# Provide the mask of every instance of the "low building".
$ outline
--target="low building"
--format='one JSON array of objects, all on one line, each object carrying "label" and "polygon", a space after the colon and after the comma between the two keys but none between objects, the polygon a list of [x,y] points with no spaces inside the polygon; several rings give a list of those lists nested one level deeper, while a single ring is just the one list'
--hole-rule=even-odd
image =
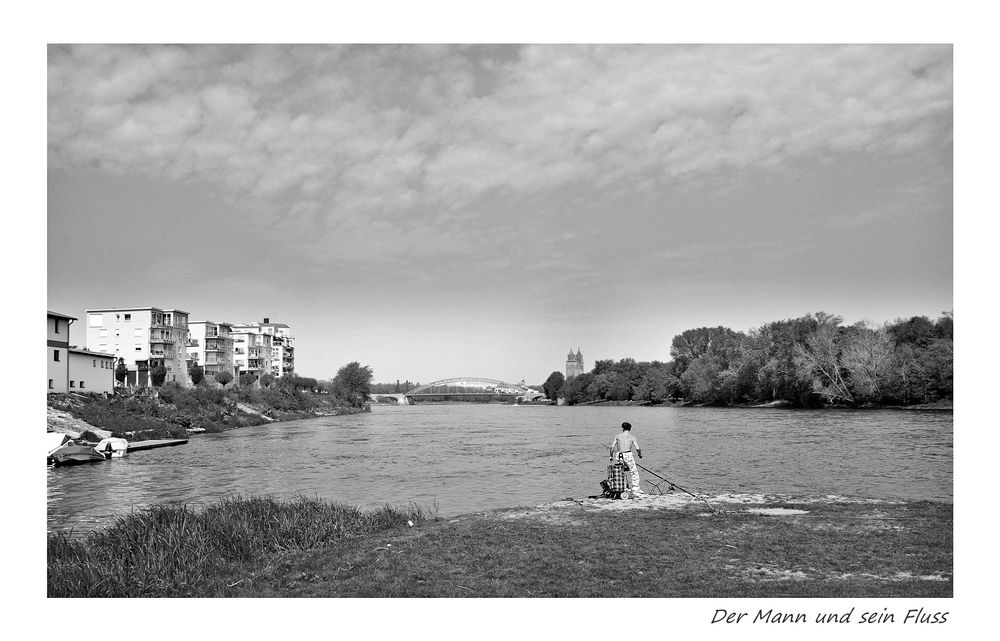
[{"label": "low building", "polygon": [[69,391],[69,341],[70,325],[78,319],[74,317],[51,311],[47,311],[47,372],[48,376],[47,393],[64,393]]},{"label": "low building", "polygon": [[71,347],[68,350],[68,391],[74,392],[103,394],[114,392],[115,384],[114,374],[116,359],[113,355]]}]

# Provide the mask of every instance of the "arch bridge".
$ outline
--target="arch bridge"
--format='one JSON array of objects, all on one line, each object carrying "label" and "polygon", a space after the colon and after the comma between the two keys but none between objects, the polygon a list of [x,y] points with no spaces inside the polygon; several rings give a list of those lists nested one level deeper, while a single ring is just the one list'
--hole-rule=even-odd
[{"label": "arch bridge", "polygon": [[400,394],[374,394],[371,399],[378,401],[392,397],[400,404],[409,404],[423,400],[445,401],[456,400],[475,402],[508,401],[530,401],[544,397],[543,393],[521,384],[510,383],[496,379],[471,377],[460,377],[439,380]]}]

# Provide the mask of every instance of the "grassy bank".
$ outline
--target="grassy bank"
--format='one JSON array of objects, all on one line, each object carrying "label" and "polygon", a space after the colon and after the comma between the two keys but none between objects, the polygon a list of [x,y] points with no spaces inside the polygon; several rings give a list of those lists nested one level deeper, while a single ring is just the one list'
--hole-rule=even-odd
[{"label": "grassy bank", "polygon": [[253,597],[345,596],[351,597],[952,597],[952,505],[932,502],[891,503],[769,500],[758,504],[713,502],[716,512],[701,502],[670,495],[633,501],[569,500],[535,508],[509,509],[442,520],[429,518],[424,511],[383,509],[371,516],[356,510],[310,502],[285,503],[232,501],[198,515],[176,508],[163,508],[124,520],[80,543],[56,535],[49,539],[49,596],[152,596],[175,595]]},{"label": "grassy bank", "polygon": [[187,437],[187,428],[201,428],[208,432],[217,432],[276,421],[313,417],[317,415],[351,413],[365,410],[346,406],[333,397],[280,387],[256,389],[247,388],[221,389],[209,387],[182,388],[176,385],[167,384],[159,388],[108,396],[84,394],[53,394],[48,396],[48,406],[68,413],[92,426],[112,432],[115,436],[134,441],[139,440]]},{"label": "grassy bank", "polygon": [[366,538],[384,531],[424,520],[427,516],[421,509],[384,507],[367,510],[301,498],[294,501],[278,501],[268,498],[234,498],[197,512],[185,506],[160,506],[129,515],[106,529],[94,532],[81,542],[61,532],[48,537],[48,597],[141,597],[223,595],[245,583],[252,586],[258,574],[270,574],[273,560],[297,549],[315,551],[331,545],[346,544],[356,537]]}]

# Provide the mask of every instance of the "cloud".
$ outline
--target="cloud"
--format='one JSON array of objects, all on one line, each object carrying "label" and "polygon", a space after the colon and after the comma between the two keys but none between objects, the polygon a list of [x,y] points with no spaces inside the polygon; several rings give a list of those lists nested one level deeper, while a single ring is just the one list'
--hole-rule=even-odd
[{"label": "cloud", "polygon": [[509,47],[401,46],[86,46],[51,46],[49,54],[49,159],[53,168],[88,166],[173,180],[188,179],[219,185],[228,195],[308,233],[306,221],[321,220],[329,234],[372,233],[407,225],[386,251],[437,248],[454,234],[433,224],[442,212],[488,211],[497,198],[529,198],[573,186],[596,200],[623,193],[650,193],[684,182],[709,180],[723,169],[779,171],[788,162],[857,153],[892,156],[950,144],[952,123],[952,54],[950,46],[539,46]]}]

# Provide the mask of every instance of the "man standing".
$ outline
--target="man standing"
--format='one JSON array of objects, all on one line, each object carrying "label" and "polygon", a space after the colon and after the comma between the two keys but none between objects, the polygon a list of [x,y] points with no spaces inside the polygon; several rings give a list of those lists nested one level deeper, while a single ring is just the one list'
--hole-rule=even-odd
[{"label": "man standing", "polygon": [[634,494],[639,495],[643,494],[640,485],[640,480],[637,466],[632,451],[634,449],[639,458],[643,457],[636,438],[631,433],[631,425],[627,422],[622,422],[622,431],[615,438],[610,447],[611,460],[613,461],[617,458],[621,458],[625,464],[629,471],[629,483]]}]

